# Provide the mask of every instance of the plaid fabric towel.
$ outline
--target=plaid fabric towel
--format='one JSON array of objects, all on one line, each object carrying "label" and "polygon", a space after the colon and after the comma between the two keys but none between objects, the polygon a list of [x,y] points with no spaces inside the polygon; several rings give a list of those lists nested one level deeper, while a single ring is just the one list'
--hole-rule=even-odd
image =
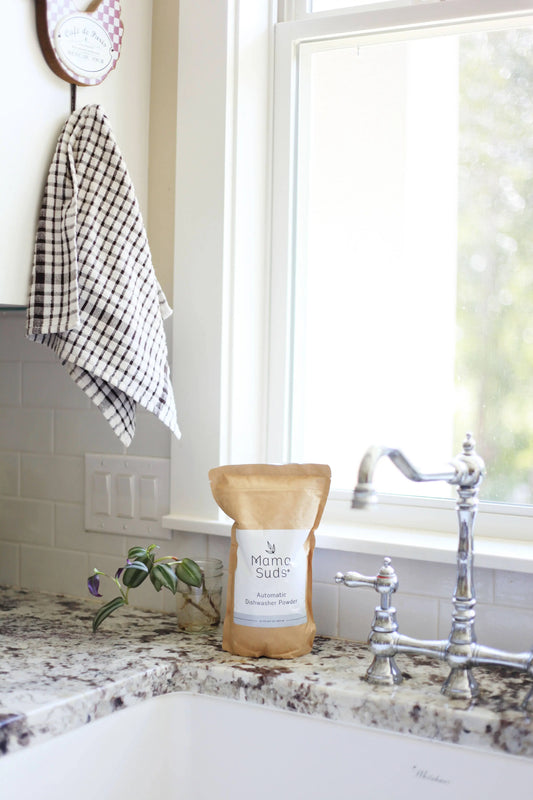
[{"label": "plaid fabric towel", "polygon": [[75,381],[100,410],[124,445],[130,445],[134,434],[136,403],[151,411],[179,437],[173,393],[170,380],[163,320],[172,313],[155,276],[145,229],[130,177],[105,114],[99,105],[88,105],[74,112],[63,127],[48,175],[37,229],[32,280],[27,317],[27,338],[52,348]]}]

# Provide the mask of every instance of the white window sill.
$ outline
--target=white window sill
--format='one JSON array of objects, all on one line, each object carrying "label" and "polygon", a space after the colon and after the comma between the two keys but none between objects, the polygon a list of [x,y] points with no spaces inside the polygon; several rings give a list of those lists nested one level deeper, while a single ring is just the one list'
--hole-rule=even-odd
[{"label": "white window sill", "polygon": [[[317,547],[330,550],[364,553],[381,557],[405,558],[429,562],[456,563],[457,535],[448,532],[385,527],[380,525],[339,522],[323,519],[317,531],[316,538]],[[533,573],[533,546],[531,542],[509,539],[500,539],[477,535],[475,539],[475,565],[479,567]],[[203,519],[170,514],[163,517],[162,523],[164,528],[181,531],[228,537],[231,533],[231,522],[227,520]]]}]

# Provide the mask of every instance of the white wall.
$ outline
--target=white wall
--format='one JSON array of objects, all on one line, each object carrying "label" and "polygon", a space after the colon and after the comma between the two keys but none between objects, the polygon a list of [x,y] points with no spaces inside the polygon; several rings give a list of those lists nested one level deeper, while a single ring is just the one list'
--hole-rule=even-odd
[{"label": "white wall", "polygon": [[[70,86],[49,69],[41,52],[36,31],[34,0],[2,0],[4,32],[0,56],[0,69],[2,76],[2,102],[0,106],[0,242],[0,305],[26,305],[33,250],[33,236],[44,184],[59,132],[70,112]],[[122,17],[125,28],[121,55],[117,66],[99,86],[77,88],[77,106],[99,102],[108,114],[116,136],[134,182],[143,214],[147,215],[151,34],[152,0],[126,0],[122,5]]]},{"label": "white wall", "polygon": [[177,99],[178,27],[179,2],[175,0],[156,0],[153,4],[150,110],[150,139],[149,182],[149,209],[148,230],[153,260],[160,283],[167,297],[171,301],[173,289],[174,251]]}]

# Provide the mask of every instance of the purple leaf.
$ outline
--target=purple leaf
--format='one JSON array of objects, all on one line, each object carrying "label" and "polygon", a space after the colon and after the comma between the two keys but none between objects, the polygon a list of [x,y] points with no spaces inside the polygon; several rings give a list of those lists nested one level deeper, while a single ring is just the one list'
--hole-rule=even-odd
[{"label": "purple leaf", "polygon": [[120,567],[116,572],[114,577],[116,578],[114,579],[119,579],[123,571],[134,562],[128,557],[126,561],[126,565],[124,567]]},{"label": "purple leaf", "polygon": [[100,576],[96,574],[90,577],[89,577],[87,582],[89,591],[93,596],[98,597],[103,597],[99,592]]}]

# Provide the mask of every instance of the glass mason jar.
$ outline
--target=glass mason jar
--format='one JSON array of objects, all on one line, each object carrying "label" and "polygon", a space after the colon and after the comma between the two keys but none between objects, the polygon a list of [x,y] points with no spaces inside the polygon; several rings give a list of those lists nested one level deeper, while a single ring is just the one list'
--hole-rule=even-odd
[{"label": "glass mason jar", "polygon": [[222,595],[222,585],[223,565],[221,559],[211,558],[204,559],[194,559],[202,571],[203,581],[201,587],[196,587],[188,585],[178,579],[178,586],[176,594],[177,606],[177,616],[178,626],[180,630],[191,632],[200,632],[210,630],[218,626],[220,622],[220,615]]}]

